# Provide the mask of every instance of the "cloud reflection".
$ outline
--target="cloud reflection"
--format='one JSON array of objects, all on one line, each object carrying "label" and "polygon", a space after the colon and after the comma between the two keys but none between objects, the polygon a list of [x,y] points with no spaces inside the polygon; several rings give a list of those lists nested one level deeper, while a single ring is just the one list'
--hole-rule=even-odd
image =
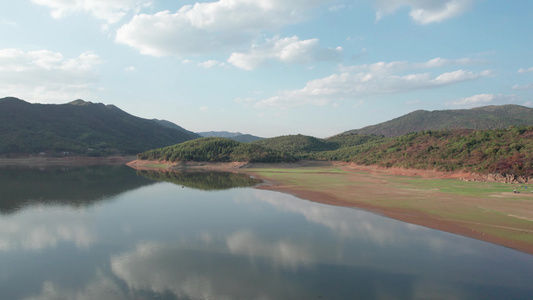
[{"label": "cloud reflection", "polygon": [[313,260],[313,256],[311,251],[303,245],[286,240],[270,241],[263,240],[249,231],[244,230],[234,233],[225,240],[229,249],[232,254],[244,255],[253,258],[267,258],[272,260],[273,265],[291,269],[295,269],[300,266],[309,266]]},{"label": "cloud reflection", "polygon": [[[321,225],[331,230],[334,234],[347,239],[356,239],[362,243],[374,243],[383,247],[389,246],[398,247],[411,247],[414,242],[420,247],[431,250],[432,253],[458,252],[465,253],[475,253],[476,251],[466,243],[459,249],[452,240],[441,237],[449,233],[436,234],[438,231],[420,226],[399,221],[376,215],[372,213],[355,209],[334,206],[300,199],[291,195],[277,192],[267,192],[260,190],[255,190],[254,197],[259,200],[269,204],[282,211],[303,215],[309,222]],[[413,236],[420,237],[413,240]]]},{"label": "cloud reflection", "polygon": [[101,272],[97,272],[97,279],[89,283],[85,286],[77,290],[70,288],[63,288],[51,281],[46,281],[43,283],[41,293],[38,295],[28,297],[24,300],[56,300],[60,299],[81,300],[106,299],[107,300],[122,300],[131,299],[131,297],[127,296],[120,288],[110,277],[104,276]]},{"label": "cloud reflection", "polygon": [[40,250],[48,248],[56,247],[59,242],[70,242],[81,248],[86,248],[92,245],[95,241],[95,237],[91,227],[92,222],[83,209],[67,208],[46,208],[43,206],[36,206],[31,209],[27,209],[15,215],[5,216],[0,219],[0,251],[27,250]]},{"label": "cloud reflection", "polygon": [[[185,249],[177,246],[148,242],[138,244],[135,250],[111,257],[111,269],[115,275],[125,281],[130,289],[138,291],[144,290],[162,294],[169,292],[181,299],[281,299],[284,292],[291,288],[288,284],[280,282],[273,273],[251,268],[245,259],[206,249]],[[265,287],[278,284],[282,285],[274,289]]]}]

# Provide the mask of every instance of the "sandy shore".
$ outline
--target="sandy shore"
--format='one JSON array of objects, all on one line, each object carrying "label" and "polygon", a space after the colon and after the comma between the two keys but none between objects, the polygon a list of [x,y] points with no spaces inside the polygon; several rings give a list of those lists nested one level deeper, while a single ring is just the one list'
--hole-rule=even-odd
[{"label": "sandy shore", "polygon": [[459,182],[458,178],[475,178],[477,174],[441,172],[392,168],[388,169],[371,166],[359,166],[348,163],[330,162],[303,162],[292,164],[198,163],[180,164],[170,164],[159,162],[135,161],[127,164],[136,169],[202,169],[245,173],[264,180],[265,184],[259,186],[258,189],[271,190],[291,194],[300,198],[331,205],[359,208],[405,222],[469,237],[515,249],[533,255],[533,193],[512,194],[513,185],[509,185],[509,192],[491,194],[485,197],[464,196],[443,192],[438,188],[428,189],[399,184],[394,180],[405,178],[418,178],[425,180],[454,179]]}]

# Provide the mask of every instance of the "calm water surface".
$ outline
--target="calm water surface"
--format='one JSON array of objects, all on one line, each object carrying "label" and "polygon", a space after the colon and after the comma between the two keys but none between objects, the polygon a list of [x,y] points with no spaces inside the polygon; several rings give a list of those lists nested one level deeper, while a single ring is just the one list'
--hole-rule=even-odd
[{"label": "calm water surface", "polygon": [[487,243],[400,222],[355,209],[337,207],[314,203],[276,192],[258,190],[248,187],[257,183],[245,177],[227,174],[137,172],[127,167],[100,166],[81,168],[27,169],[0,169],[0,299],[9,299],[533,299],[533,256]]}]

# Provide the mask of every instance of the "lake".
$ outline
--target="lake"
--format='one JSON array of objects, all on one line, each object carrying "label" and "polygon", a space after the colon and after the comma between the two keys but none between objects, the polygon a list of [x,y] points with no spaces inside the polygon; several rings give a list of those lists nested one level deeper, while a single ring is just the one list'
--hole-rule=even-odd
[{"label": "lake", "polygon": [[0,168],[0,299],[299,299],[533,299],[533,256],[499,246],[386,218],[364,211],[315,203],[277,192],[254,189],[258,181],[243,175],[204,172],[182,173],[137,171],[125,166],[93,166],[87,167],[25,168]]}]

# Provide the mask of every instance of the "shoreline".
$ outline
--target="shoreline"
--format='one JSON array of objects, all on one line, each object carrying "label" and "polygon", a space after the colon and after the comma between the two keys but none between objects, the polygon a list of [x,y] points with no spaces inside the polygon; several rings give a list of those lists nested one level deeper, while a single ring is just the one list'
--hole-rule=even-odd
[{"label": "shoreline", "polygon": [[[493,192],[484,196],[458,195],[445,191],[439,186],[442,182],[472,186],[477,186],[490,183],[476,182],[479,174],[443,172],[411,169],[391,168],[383,168],[375,166],[362,166],[344,162],[302,161],[295,163],[203,163],[199,162],[175,163],[156,161],[140,161],[131,156],[117,156],[113,157],[42,157],[0,158],[0,167],[22,166],[29,167],[61,166],[116,165],[126,165],[134,169],[143,170],[176,171],[184,170],[199,171],[221,171],[247,174],[265,182],[254,188],[285,193],[306,200],[331,205],[355,208],[404,222],[464,236],[510,248],[533,255],[533,193],[512,194],[512,190],[517,184],[499,184],[505,186],[506,192]],[[412,185],[413,180],[422,182],[422,186]],[[425,182],[433,184],[432,188],[425,187]],[[465,216],[455,216],[464,212]]]},{"label": "shoreline", "polygon": [[[328,162],[306,161],[295,163],[252,164],[240,163],[191,163],[181,164],[153,161],[133,161],[127,164],[131,168],[169,171],[190,170],[205,170],[243,173],[265,181],[255,188],[286,193],[305,200],[331,205],[355,208],[367,211],[404,222],[468,237],[513,249],[533,255],[533,242],[512,238],[517,232],[533,241],[533,193],[512,194],[512,189],[516,184],[509,184],[509,193],[499,193],[485,197],[461,196],[451,195],[438,190],[416,189],[396,186],[390,183],[391,178],[401,178],[427,180],[447,180],[467,184],[484,184],[476,181],[478,174],[444,172],[395,168],[387,169],[374,166],[363,166],[340,162]],[[513,223],[499,223],[489,218],[480,220],[465,218],[461,219],[432,213],[436,210],[460,211],[465,210],[487,210],[487,207],[494,210],[497,214],[504,213],[513,218],[520,218],[529,224],[523,228]],[[295,178],[310,177],[314,174],[323,178],[332,178],[346,185],[341,188],[336,188],[317,182],[305,185],[291,183]],[[527,212],[527,215],[517,215],[517,211]],[[492,234],[503,230],[507,235],[496,234]],[[330,173],[331,169],[340,170],[336,173]],[[316,173],[317,168],[325,171]],[[312,180],[303,178],[302,182]],[[516,202],[519,196],[522,202]],[[403,207],[403,201],[409,204]],[[304,171],[309,168],[309,175]],[[292,180],[283,180],[288,177]],[[512,205],[517,207],[506,207]]]}]

